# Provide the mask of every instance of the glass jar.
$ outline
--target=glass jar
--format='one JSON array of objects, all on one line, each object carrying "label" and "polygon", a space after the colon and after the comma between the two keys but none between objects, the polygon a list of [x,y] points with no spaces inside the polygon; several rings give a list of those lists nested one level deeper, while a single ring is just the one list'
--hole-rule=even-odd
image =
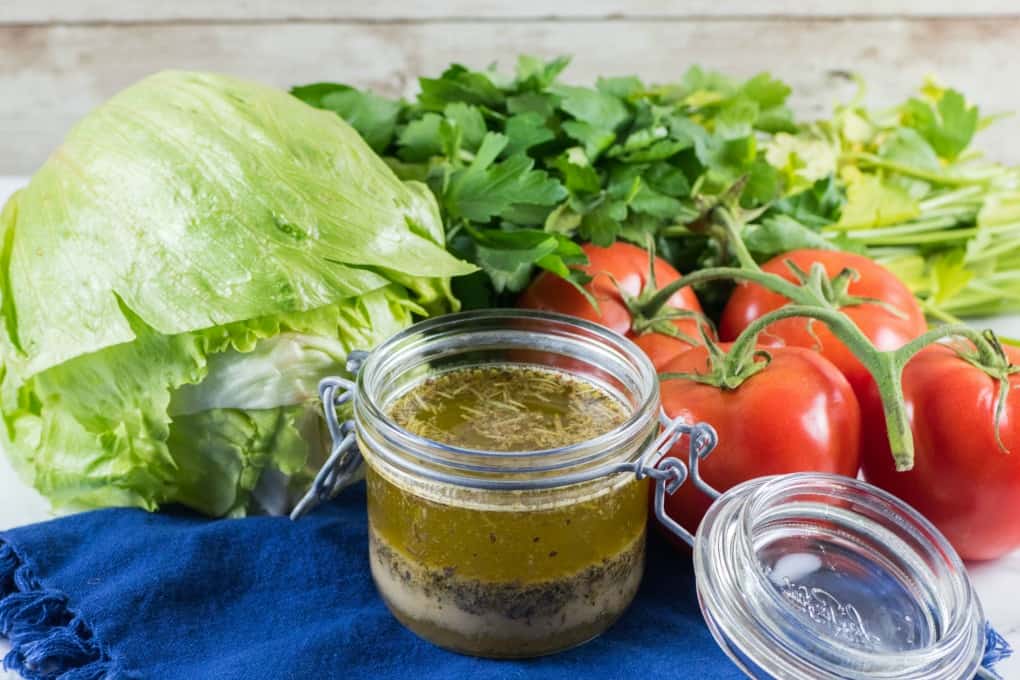
[{"label": "glass jar", "polygon": [[985,623],[982,609],[959,557],[935,527],[902,501],[860,480],[819,473],[802,473],[752,480],[729,490],[714,502],[700,525],[694,544],[694,564],[701,610],[717,642],[748,675],[755,678],[816,678],[823,679],[970,680],[979,667],[985,647]]},{"label": "glass jar", "polygon": [[[617,334],[579,319],[525,311],[493,310],[445,316],[415,325],[377,348],[361,367],[353,405],[358,445],[366,463],[371,570],[379,591],[391,611],[409,629],[440,646],[463,653],[489,657],[529,657],[555,652],[587,641],[607,629],[629,605],[642,579],[649,484],[635,476],[634,466],[658,433],[658,380],[651,363],[637,347]],[[388,405],[426,378],[458,368],[518,364],[555,369],[592,382],[618,398],[631,414],[623,424],[589,441],[550,450],[519,452],[493,452],[462,449],[419,437],[397,426],[387,415]]]}]

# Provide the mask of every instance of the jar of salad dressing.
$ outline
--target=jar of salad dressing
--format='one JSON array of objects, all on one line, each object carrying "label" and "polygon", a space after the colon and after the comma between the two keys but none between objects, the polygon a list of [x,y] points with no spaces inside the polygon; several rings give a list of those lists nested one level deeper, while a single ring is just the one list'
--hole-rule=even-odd
[{"label": "jar of salad dressing", "polygon": [[354,410],[359,447],[366,461],[371,570],[380,593],[396,617],[420,636],[458,652],[491,657],[530,657],[565,649],[597,636],[618,618],[636,594],[643,573],[649,485],[635,476],[633,466],[657,434],[658,382],[649,360],[631,343],[597,326],[565,318],[512,311],[450,316],[419,325],[387,343],[361,367]]}]

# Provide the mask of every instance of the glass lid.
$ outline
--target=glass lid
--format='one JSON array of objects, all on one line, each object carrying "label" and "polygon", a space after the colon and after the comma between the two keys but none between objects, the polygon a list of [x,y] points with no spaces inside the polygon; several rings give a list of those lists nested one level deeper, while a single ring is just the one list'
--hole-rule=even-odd
[{"label": "glass lid", "polygon": [[982,609],[959,557],[935,527],[902,501],[864,482],[834,475],[806,473],[756,479],[729,490],[714,503],[700,526],[694,545],[694,562],[701,608],[717,642],[748,675],[760,678],[923,678],[927,680],[972,678],[979,667],[986,640]]}]

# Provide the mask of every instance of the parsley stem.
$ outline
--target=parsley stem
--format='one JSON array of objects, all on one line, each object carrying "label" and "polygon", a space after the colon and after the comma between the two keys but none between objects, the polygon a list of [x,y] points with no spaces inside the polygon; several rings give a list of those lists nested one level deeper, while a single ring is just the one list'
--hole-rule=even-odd
[{"label": "parsley stem", "polygon": [[671,225],[664,228],[659,231],[659,235],[668,238],[692,236],[693,232],[687,227],[683,225]]},{"label": "parsley stem", "polygon": [[968,229],[954,229],[945,231],[929,232],[918,234],[884,236],[880,234],[876,237],[864,236],[854,236],[853,240],[863,243],[877,245],[907,245],[941,243],[965,240],[979,233],[980,229],[976,227]]},{"label": "parsley stem", "polygon": [[909,222],[889,227],[879,227],[868,229],[850,229],[843,232],[848,238],[854,238],[878,235],[898,235],[946,229],[954,226],[958,223],[958,219],[949,217],[936,220],[929,220]]},{"label": "parsley stem", "polygon": [[840,163],[855,163],[888,170],[936,184],[951,186],[984,185],[990,181],[991,177],[968,177],[957,175],[946,175],[921,169],[917,167],[884,159],[873,154],[862,152],[845,152],[840,157]]},{"label": "parsley stem", "polygon": [[960,319],[947,312],[935,304],[930,298],[922,299],[918,298],[923,310],[927,316],[935,318],[945,323],[954,324],[963,323]]},{"label": "parsley stem", "polygon": [[983,199],[981,195],[983,191],[983,187],[977,186],[967,186],[962,188],[943,192],[921,200],[919,203],[922,212],[927,213],[948,203],[952,203],[961,199],[974,198],[968,204],[973,204],[979,207],[983,203]]}]

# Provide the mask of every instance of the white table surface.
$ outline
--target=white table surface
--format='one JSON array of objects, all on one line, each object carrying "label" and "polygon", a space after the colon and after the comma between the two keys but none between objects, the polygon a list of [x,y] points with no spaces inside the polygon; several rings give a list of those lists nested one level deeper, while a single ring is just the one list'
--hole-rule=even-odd
[{"label": "white table surface", "polygon": [[[998,666],[998,671],[1007,679],[1020,678],[1020,550],[995,562],[970,566],[969,571],[989,619],[1019,653]],[[47,501],[32,489],[22,484],[0,451],[0,530],[47,519],[53,516]],[[1020,316],[1010,318],[996,319],[988,324],[1004,335],[1020,338]],[[18,178],[0,177],[0,205],[24,180]],[[0,670],[0,680],[15,680],[20,676]],[[0,638],[0,657],[8,651],[7,643]]]}]

